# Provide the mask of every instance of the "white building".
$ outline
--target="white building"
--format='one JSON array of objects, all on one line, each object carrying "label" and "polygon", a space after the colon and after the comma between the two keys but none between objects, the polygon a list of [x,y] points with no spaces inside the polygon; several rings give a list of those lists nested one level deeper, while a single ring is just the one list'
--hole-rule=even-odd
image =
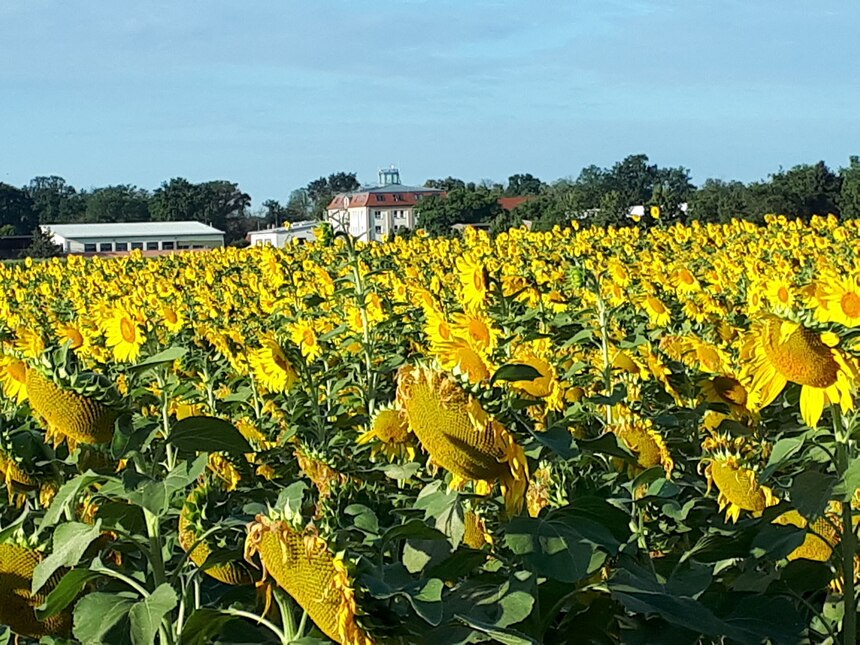
[{"label": "white building", "polygon": [[42,230],[52,235],[54,243],[62,247],[66,253],[108,254],[129,252],[136,249],[153,252],[193,249],[208,249],[224,246],[224,232],[202,223],[194,221],[177,222],[84,223],[80,224],[49,224],[41,225]]},{"label": "white building", "polygon": [[274,247],[281,248],[294,239],[305,241],[311,241],[315,240],[314,228],[319,225],[319,221],[308,220],[293,223],[288,226],[266,229],[258,231],[252,231],[245,235],[251,246],[269,245]]},{"label": "white building", "polygon": [[347,232],[355,238],[367,240],[381,240],[384,236],[395,233],[401,228],[414,229],[416,225],[414,207],[420,198],[433,195],[445,195],[444,191],[432,188],[404,186],[400,182],[399,170],[393,166],[379,171],[379,185],[354,192],[336,195],[327,208],[327,219],[332,225],[335,231]]}]

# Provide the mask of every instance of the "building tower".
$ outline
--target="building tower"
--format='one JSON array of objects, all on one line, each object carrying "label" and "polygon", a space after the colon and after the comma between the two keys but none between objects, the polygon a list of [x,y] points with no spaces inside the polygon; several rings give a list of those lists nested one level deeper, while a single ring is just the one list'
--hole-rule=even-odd
[{"label": "building tower", "polygon": [[380,169],[378,174],[379,180],[379,186],[400,185],[401,183],[399,170],[392,164],[388,169]]}]

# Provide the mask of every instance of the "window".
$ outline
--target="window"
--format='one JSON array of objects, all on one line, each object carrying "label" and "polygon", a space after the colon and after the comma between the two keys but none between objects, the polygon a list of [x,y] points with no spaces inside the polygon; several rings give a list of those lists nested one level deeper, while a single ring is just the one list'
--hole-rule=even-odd
[{"label": "window", "polygon": [[113,249],[113,243],[110,243],[104,242],[99,244],[99,251],[102,252],[111,252]]},{"label": "window", "polygon": [[170,241],[172,242],[162,242],[161,246],[162,250],[173,250],[175,247],[174,242]]},{"label": "window", "polygon": [[177,245],[177,249],[182,250],[186,250],[190,248],[189,244],[185,244],[179,243]]},{"label": "window", "polygon": [[192,245],[191,249],[203,249],[206,248],[202,245]]},{"label": "window", "polygon": [[377,225],[376,227],[375,225],[375,233],[380,234],[382,233],[382,227]]},{"label": "window", "polygon": [[159,248],[159,243],[157,242],[147,242],[146,245],[146,249],[149,250],[158,250]]},{"label": "window", "polygon": [[379,220],[382,219],[382,211],[378,210],[377,209],[374,213],[374,215],[375,219]]},{"label": "window", "polygon": [[84,245],[84,252],[96,252],[97,250],[97,245],[94,243],[87,243],[85,244]]},{"label": "window", "polygon": [[385,202],[385,196],[383,195],[376,195],[376,201],[379,202]]},{"label": "window", "polygon": [[124,252],[128,250],[128,244],[125,242],[117,242],[115,245],[115,250],[119,252]]},{"label": "window", "polygon": [[143,243],[141,242],[131,242],[131,249],[134,250],[142,250],[143,248]]},{"label": "window", "polygon": [[398,194],[392,195],[395,202],[399,201],[403,201],[403,196]]}]

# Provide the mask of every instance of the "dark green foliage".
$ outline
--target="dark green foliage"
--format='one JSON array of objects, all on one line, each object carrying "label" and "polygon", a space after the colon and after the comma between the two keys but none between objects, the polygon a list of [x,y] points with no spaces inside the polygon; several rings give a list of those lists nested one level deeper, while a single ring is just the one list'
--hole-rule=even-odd
[{"label": "dark green foliage", "polygon": [[20,257],[43,258],[57,257],[63,255],[63,249],[54,243],[52,237],[49,233],[43,232],[41,228],[37,226],[33,231],[32,241],[30,245],[21,253]]}]

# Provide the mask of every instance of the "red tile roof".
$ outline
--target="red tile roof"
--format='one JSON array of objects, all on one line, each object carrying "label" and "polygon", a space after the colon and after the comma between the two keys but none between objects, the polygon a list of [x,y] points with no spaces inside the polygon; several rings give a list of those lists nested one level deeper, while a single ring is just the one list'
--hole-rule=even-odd
[{"label": "red tile roof", "polygon": [[511,211],[518,206],[527,201],[533,198],[533,196],[518,196],[516,197],[503,197],[498,200],[499,203],[502,208],[507,211]]}]

